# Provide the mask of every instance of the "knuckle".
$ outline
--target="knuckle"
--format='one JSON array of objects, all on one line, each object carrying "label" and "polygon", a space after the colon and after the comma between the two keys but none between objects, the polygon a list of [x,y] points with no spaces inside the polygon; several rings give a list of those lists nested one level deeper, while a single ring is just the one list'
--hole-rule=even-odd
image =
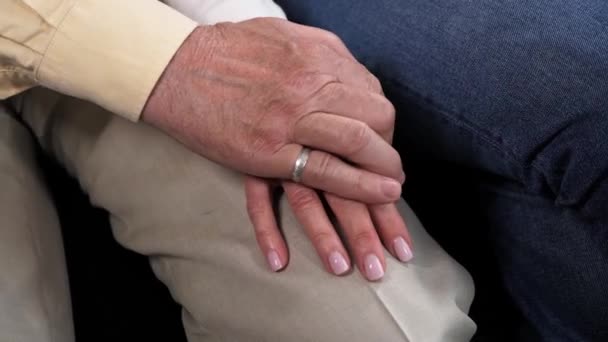
[{"label": "knuckle", "polygon": [[314,207],[318,205],[318,201],[316,197],[312,191],[306,188],[297,188],[291,190],[289,194],[289,201],[294,210],[306,210]]},{"label": "knuckle", "polygon": [[339,36],[334,33],[330,31],[324,30],[323,33],[323,39],[332,44],[342,44],[342,40],[339,37]]},{"label": "knuckle", "polygon": [[297,35],[292,35],[288,33],[284,35],[284,41],[282,39],[283,47],[289,56],[294,57],[296,61],[300,62],[299,65],[305,65],[309,58],[310,54],[311,42]]},{"label": "knuckle", "polygon": [[361,249],[366,248],[370,246],[374,243],[377,238],[373,232],[369,230],[364,230],[353,235],[351,239],[352,239],[352,243],[355,248],[359,248]]},{"label": "knuckle", "polygon": [[328,56],[334,56],[335,54],[334,49],[332,49],[333,42],[329,41],[323,37],[319,42],[307,46],[307,50],[308,54],[315,58],[316,58],[317,63],[321,62],[324,64],[328,63],[326,60]]},{"label": "knuckle", "polygon": [[315,66],[309,67],[302,67],[289,75],[286,80],[284,86],[285,89],[279,89],[288,93],[285,94],[293,102],[297,103],[306,102],[316,97],[315,94],[319,94],[323,91],[330,85],[338,82],[337,76],[320,72]]},{"label": "knuckle", "polygon": [[380,130],[385,131],[391,130],[394,127],[396,118],[396,112],[395,108],[391,102],[385,98],[384,98],[381,105],[383,109],[379,111],[379,115],[378,122]]},{"label": "knuckle", "polygon": [[326,179],[330,176],[332,171],[331,172],[332,156],[329,154],[324,153],[319,156],[319,161],[317,166],[315,169],[316,173],[319,175],[320,179]]},{"label": "knuckle", "polygon": [[329,86],[331,88],[332,85],[336,85],[339,84],[339,80],[337,76],[332,74],[324,73],[320,72],[316,72],[313,76],[311,83],[317,86],[319,90],[321,90]]},{"label": "knuckle", "polygon": [[255,233],[256,238],[259,243],[263,243],[272,241],[275,239],[276,235],[271,230],[267,229],[257,229]]},{"label": "knuckle", "polygon": [[358,172],[354,178],[353,185],[355,188],[356,189],[360,191],[364,191],[365,190],[364,181],[365,183],[364,175],[362,172]]},{"label": "knuckle", "polygon": [[285,42],[283,47],[286,53],[286,56],[289,56],[300,62],[301,65],[303,61],[302,61],[301,57],[305,55],[305,49],[301,41],[296,39],[291,39]]},{"label": "knuckle", "polygon": [[346,95],[346,91],[340,84],[336,83],[327,83],[323,88],[322,95],[320,95],[324,98],[325,102],[337,102],[344,99]]},{"label": "knuckle", "polygon": [[248,200],[246,205],[247,211],[250,217],[259,217],[263,215],[264,211],[264,206],[260,201],[252,200]]},{"label": "knuckle", "polygon": [[375,92],[379,93],[383,93],[382,87],[381,83],[377,77],[376,77],[368,71],[368,85],[369,89]]},{"label": "knuckle", "polygon": [[326,231],[321,231],[311,234],[310,239],[312,243],[316,246],[321,246],[325,245],[329,242],[332,241],[333,237],[332,234]]},{"label": "knuckle", "polygon": [[352,155],[357,153],[366,147],[369,143],[372,136],[370,129],[368,125],[362,122],[358,121],[353,121],[348,131],[350,133],[344,136],[347,141],[344,142],[347,149],[347,155]]}]

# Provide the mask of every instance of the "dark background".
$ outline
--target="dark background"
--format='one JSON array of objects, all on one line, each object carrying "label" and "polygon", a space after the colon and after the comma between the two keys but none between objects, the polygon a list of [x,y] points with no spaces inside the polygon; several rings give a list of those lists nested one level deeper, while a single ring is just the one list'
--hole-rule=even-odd
[{"label": "dark background", "polygon": [[113,239],[107,212],[91,206],[87,197],[80,189],[78,183],[67,175],[64,171],[48,159],[41,157],[47,176],[47,180],[57,208],[62,228],[71,290],[76,340],[78,342],[101,341],[108,342],[137,341],[165,341],[176,342],[187,341],[181,324],[181,311],[179,306],[174,302],[165,286],[156,279],[145,257],[125,249]]}]

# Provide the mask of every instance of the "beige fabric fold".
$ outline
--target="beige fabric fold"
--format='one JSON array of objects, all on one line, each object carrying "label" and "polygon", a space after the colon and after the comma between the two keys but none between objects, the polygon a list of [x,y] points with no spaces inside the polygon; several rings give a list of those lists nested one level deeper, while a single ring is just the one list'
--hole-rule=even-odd
[{"label": "beige fabric fold", "polygon": [[22,96],[20,110],[46,149],[57,158],[80,182],[94,204],[110,211],[114,236],[124,246],[149,257],[155,273],[167,286],[173,296],[183,307],[183,320],[190,341],[413,341],[469,341],[476,327],[467,315],[474,291],[471,279],[467,272],[442,250],[427,233],[404,201],[399,201],[399,209],[406,220],[415,242],[416,259],[406,266],[388,256],[388,269],[384,281],[369,284],[358,272],[339,278],[327,273],[284,199],[280,203],[280,219],[291,253],[290,263],[285,271],[277,274],[269,271],[258,248],[246,213],[242,177],[189,151],[172,139],[146,125],[131,123],[115,116],[92,104],[42,89],[32,89]]},{"label": "beige fabric fold", "polygon": [[70,299],[61,233],[57,217],[52,203],[43,183],[34,154],[34,140],[27,130],[13,118],[8,116],[0,102],[0,342],[70,342],[74,340]]}]

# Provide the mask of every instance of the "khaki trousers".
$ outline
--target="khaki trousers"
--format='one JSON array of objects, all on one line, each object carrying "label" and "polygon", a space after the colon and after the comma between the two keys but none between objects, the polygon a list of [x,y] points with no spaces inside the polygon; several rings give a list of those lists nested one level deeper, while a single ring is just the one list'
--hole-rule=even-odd
[{"label": "khaki trousers", "polygon": [[0,341],[4,342],[73,341],[72,317],[67,276],[60,229],[58,219],[36,163],[33,139],[26,128],[7,114],[6,108],[0,102]]},{"label": "khaki trousers", "polygon": [[[242,176],[190,152],[175,141],[149,126],[127,122],[92,104],[42,89],[33,89],[21,95],[16,102],[18,111],[30,126],[45,149],[62,163],[69,172],[77,178],[93,204],[109,211],[114,237],[125,247],[148,256],[156,276],[168,287],[173,297],[183,308],[183,321],[189,341],[469,341],[476,327],[467,315],[474,291],[472,281],[467,272],[443,251],[426,232],[404,201],[399,201],[399,209],[405,218],[415,243],[416,259],[405,266],[388,256],[386,277],[379,283],[369,283],[356,271],[344,277],[335,277],[325,271],[309,241],[284,200],[279,204],[280,220],[291,254],[290,263],[284,273],[269,272],[257,245],[246,212]],[[34,283],[50,277],[64,282],[44,291],[54,305],[66,313],[57,324],[45,310],[32,311],[12,310],[22,304],[12,302],[2,309],[1,320],[21,320],[25,316],[36,318],[37,326],[62,325],[56,334],[38,338],[15,335],[14,341],[70,341],[69,297],[65,289],[65,269],[61,258],[56,256],[51,272],[35,273],[23,281],[22,301],[33,301],[41,308],[45,303]],[[16,189],[2,199],[3,216],[11,216],[10,224],[1,228],[8,234],[30,230],[53,231],[54,236],[43,241],[50,254],[61,255],[61,247],[56,221],[37,219],[29,226],[24,212],[14,209],[31,202],[44,203],[46,211],[38,209],[34,212],[55,218],[40,181],[35,189],[24,182],[15,182]],[[0,159],[7,171],[0,176],[10,179],[34,164],[15,165],[24,155],[4,153]],[[25,259],[39,259],[42,255],[32,249],[19,248],[11,251],[10,257],[20,263]],[[0,279],[7,278],[22,266],[0,262]],[[22,149],[29,144],[9,142],[13,148]],[[36,244],[23,236],[22,244]],[[5,253],[6,240],[2,239],[1,253]],[[0,289],[0,298],[12,295]]]}]

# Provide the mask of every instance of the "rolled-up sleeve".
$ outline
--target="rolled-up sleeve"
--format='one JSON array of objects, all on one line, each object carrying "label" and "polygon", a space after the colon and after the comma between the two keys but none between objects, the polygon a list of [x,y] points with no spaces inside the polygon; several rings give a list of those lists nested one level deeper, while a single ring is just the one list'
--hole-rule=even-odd
[{"label": "rolled-up sleeve", "polygon": [[134,121],[138,119],[150,93],[165,68],[181,44],[196,26],[195,22],[156,0],[0,0],[0,98],[7,98],[31,87],[41,85],[69,95],[91,101],[109,110]]}]

